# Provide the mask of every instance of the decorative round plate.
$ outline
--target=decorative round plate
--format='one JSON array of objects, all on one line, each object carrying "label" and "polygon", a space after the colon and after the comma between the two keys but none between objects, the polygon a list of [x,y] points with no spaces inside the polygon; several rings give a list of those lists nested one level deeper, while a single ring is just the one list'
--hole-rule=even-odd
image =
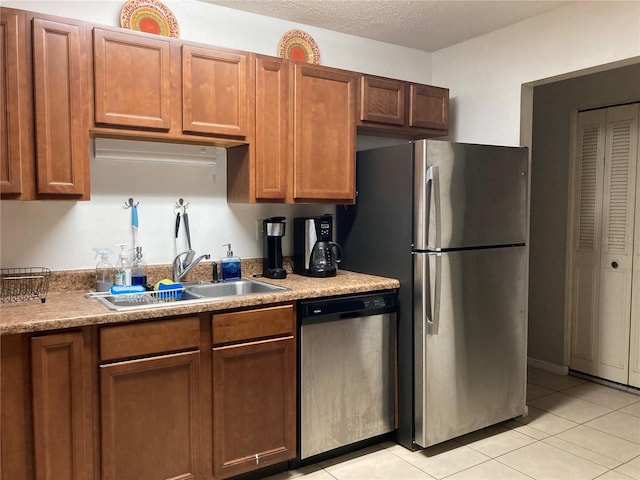
[{"label": "decorative round plate", "polygon": [[301,30],[294,29],[287,32],[282,36],[279,42],[278,49],[280,57],[313,64],[320,64],[320,53],[317,45],[313,38],[308,34]]},{"label": "decorative round plate", "polygon": [[166,36],[175,37],[179,37],[179,25],[173,13],[163,3],[158,0],[129,0],[122,8],[120,17],[121,27],[144,32]]}]

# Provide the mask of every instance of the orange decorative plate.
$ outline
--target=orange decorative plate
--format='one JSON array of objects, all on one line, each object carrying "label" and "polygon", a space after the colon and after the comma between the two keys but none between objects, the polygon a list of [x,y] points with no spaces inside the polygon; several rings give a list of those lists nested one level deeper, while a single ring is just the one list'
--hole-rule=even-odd
[{"label": "orange decorative plate", "polygon": [[320,53],[317,45],[313,38],[305,32],[301,30],[294,29],[287,32],[282,36],[279,42],[278,49],[280,57],[313,64],[320,64]]},{"label": "orange decorative plate", "polygon": [[120,17],[121,27],[144,32],[166,36],[175,37],[179,37],[179,25],[174,15],[163,3],[158,0],[129,0],[122,8]]}]

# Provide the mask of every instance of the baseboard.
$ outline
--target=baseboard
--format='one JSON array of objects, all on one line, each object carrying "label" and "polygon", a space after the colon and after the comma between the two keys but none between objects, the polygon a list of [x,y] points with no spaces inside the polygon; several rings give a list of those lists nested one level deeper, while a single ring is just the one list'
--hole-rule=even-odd
[{"label": "baseboard", "polygon": [[567,375],[569,370],[567,366],[555,364],[553,363],[529,357],[528,356],[527,361],[528,366],[551,372],[556,374],[563,375]]}]

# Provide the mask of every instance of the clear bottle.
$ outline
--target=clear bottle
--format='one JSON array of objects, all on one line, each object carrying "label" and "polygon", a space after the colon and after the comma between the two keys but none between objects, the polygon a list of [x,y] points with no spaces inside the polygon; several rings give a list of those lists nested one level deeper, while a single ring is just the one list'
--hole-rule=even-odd
[{"label": "clear bottle", "polygon": [[117,244],[121,249],[118,260],[115,267],[114,272],[114,282],[113,282],[115,286],[131,286],[131,266],[127,259],[127,255],[125,251],[126,245],[124,244]]},{"label": "clear bottle", "polygon": [[226,258],[221,259],[221,267],[222,279],[223,281],[236,280],[241,280],[241,261],[239,257],[233,255],[233,251],[231,249],[231,244],[222,244],[228,248]]},{"label": "clear bottle", "polygon": [[140,246],[136,246],[134,256],[131,273],[131,285],[138,285],[147,286],[147,265],[143,258],[142,247]]},{"label": "clear bottle", "polygon": [[95,248],[96,253],[96,257],[100,256],[100,260],[96,265],[96,292],[108,292],[113,284],[114,274],[114,266],[109,261],[109,255],[113,252],[107,248]]}]

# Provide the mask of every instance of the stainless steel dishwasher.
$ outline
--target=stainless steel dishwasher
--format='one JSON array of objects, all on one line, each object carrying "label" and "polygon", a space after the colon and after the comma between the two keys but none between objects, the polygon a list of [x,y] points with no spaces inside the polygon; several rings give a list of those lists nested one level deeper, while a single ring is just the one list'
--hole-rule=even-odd
[{"label": "stainless steel dishwasher", "polygon": [[395,360],[397,293],[387,292],[362,294],[299,302],[299,382],[299,461],[394,431],[395,397]]}]

